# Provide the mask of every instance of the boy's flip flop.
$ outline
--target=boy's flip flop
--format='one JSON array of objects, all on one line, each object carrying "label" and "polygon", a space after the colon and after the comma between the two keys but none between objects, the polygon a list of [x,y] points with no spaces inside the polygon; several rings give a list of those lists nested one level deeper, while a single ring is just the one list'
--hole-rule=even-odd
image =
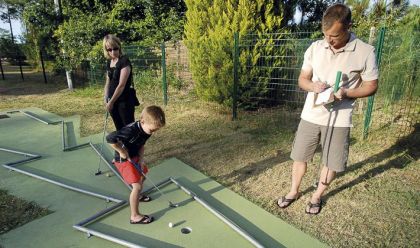
[{"label": "boy's flip flop", "polygon": [[142,195],[139,199],[140,202],[149,202],[153,199],[151,197],[146,195]]},{"label": "boy's flip flop", "polygon": [[136,221],[130,220],[130,224],[148,224],[152,222],[153,222],[154,218],[147,215],[145,215],[138,221]]}]

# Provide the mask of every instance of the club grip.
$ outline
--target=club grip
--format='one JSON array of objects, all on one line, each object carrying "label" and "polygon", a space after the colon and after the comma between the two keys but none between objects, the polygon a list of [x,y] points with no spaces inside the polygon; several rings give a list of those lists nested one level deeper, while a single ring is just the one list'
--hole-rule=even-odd
[{"label": "club grip", "polygon": [[335,84],[334,87],[334,92],[337,92],[339,88],[339,84],[341,80],[342,73],[341,71],[337,71]]}]

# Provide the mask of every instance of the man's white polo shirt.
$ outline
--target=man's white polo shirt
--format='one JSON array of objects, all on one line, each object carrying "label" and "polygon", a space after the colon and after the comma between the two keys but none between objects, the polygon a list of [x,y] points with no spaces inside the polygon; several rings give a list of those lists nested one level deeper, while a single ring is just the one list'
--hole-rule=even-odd
[{"label": "man's white polo shirt", "polygon": [[[351,33],[350,39],[345,46],[334,53],[331,49],[328,43],[324,40],[319,40],[312,43],[305,53],[302,69],[307,72],[312,72],[312,81],[318,81],[325,82],[334,87],[337,71],[341,71],[342,75],[340,87],[353,88],[359,87],[362,81],[369,81],[378,79],[378,69],[376,63],[374,47],[356,38],[355,34]],[[308,92],[304,107],[301,116],[302,119],[315,124],[327,126],[330,112],[323,106],[314,107],[314,92]],[[329,125],[339,127],[352,127],[352,113],[355,100],[346,98],[341,101],[334,104],[334,108]]]}]

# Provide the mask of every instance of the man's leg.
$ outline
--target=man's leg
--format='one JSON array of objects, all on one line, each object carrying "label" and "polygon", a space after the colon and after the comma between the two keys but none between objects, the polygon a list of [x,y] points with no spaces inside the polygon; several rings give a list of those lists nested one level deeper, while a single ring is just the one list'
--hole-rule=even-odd
[{"label": "man's leg", "polygon": [[[292,166],[292,171],[291,188],[289,192],[285,197],[287,199],[296,199],[298,195],[299,190],[302,179],[306,171],[307,166],[307,162],[302,162],[294,161],[293,165]],[[289,202],[285,201],[284,201],[280,203],[279,204],[280,207],[284,207],[290,204]]]},{"label": "man's leg", "polygon": [[328,187],[331,184],[335,177],[337,172],[341,172],[345,170],[345,167],[347,163],[349,148],[349,143],[350,127],[322,127],[321,138],[322,146],[323,144],[322,162],[324,165],[321,171],[320,177],[317,189],[312,196],[310,201],[311,207],[308,205],[306,208],[306,212],[313,213],[319,213],[321,206],[319,203],[321,203],[321,198]]},{"label": "man's leg", "polygon": [[279,199],[277,203],[281,208],[287,207],[289,205],[298,197],[300,185],[307,168],[307,162],[312,158],[319,141],[320,127],[319,125],[313,124],[303,120],[300,121],[293,145],[291,154],[291,158],[294,162],[292,166],[292,171],[291,188],[287,195]]},{"label": "man's leg", "polygon": [[[321,198],[324,193],[328,187],[335,177],[336,173],[337,172],[333,171],[325,166],[323,166],[320,175],[318,186],[316,190],[312,196],[310,202],[312,204],[318,204],[321,202]],[[307,206],[306,211],[306,212],[313,213],[318,213],[320,210],[321,206],[313,207],[311,207]]]}]

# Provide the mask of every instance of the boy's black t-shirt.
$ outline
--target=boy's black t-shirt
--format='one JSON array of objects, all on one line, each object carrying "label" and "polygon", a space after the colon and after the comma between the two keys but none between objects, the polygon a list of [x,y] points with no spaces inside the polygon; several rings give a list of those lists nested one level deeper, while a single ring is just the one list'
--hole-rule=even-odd
[{"label": "boy's black t-shirt", "polygon": [[[110,67],[110,61],[108,61],[106,66],[108,78],[110,79],[108,95],[108,99],[112,97],[119,83],[120,79],[121,70],[126,67],[130,65],[130,69],[132,69],[132,66],[130,60],[125,56],[121,56],[118,60],[115,66],[116,67]],[[122,93],[118,99],[117,98],[116,102],[126,102],[130,101],[129,88],[131,87],[132,83],[132,72],[133,71],[131,70],[129,76],[124,89]]]},{"label": "boy's black t-shirt", "polygon": [[[123,144],[125,149],[127,149],[130,158],[137,156],[140,148],[144,145],[151,135],[144,132],[138,120],[122,128],[121,130],[115,131],[107,135],[106,139],[108,143],[113,144],[120,142]],[[115,159],[118,160],[120,159],[117,152]]]}]

